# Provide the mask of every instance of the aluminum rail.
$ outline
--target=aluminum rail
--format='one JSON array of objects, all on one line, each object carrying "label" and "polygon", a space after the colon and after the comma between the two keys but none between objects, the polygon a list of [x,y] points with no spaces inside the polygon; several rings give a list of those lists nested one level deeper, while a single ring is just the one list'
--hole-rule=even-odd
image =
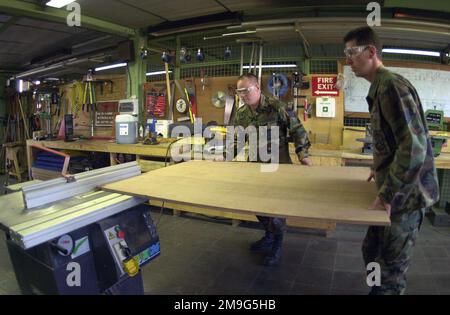
[{"label": "aluminum rail", "polygon": [[92,171],[82,173],[74,175],[71,180],[60,178],[28,186],[22,188],[24,202],[26,209],[38,210],[45,205],[95,190],[99,186],[116,181],[140,175],[141,171],[136,161],[115,166],[108,167]]}]

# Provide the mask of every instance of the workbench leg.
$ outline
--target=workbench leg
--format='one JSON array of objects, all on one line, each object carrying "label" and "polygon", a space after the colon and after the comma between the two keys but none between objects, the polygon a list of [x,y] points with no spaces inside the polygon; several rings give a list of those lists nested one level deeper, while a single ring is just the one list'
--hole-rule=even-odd
[{"label": "workbench leg", "polygon": [[140,155],[136,155],[136,162],[137,162],[139,167],[140,167],[142,173],[143,173],[140,161],[141,161]]},{"label": "workbench leg", "polygon": [[232,219],[232,226],[235,227],[239,226],[239,225],[241,222],[241,220],[236,219]]},{"label": "workbench leg", "polygon": [[110,153],[110,165],[113,166],[118,164],[117,161],[117,153]]}]

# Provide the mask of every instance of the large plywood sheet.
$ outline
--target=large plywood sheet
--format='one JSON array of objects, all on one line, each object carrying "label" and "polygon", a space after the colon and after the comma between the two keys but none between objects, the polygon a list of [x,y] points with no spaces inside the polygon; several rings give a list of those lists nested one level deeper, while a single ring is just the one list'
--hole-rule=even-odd
[{"label": "large plywood sheet", "polygon": [[277,172],[261,172],[262,164],[254,163],[198,161],[190,161],[150,172],[146,174],[103,186],[104,190],[139,196],[145,196],[151,199],[189,205],[209,207],[213,209],[248,214],[253,214],[301,219],[308,219],[349,223],[354,224],[389,225],[390,221],[385,211],[379,210],[368,210],[369,206],[376,196],[376,188],[374,183],[365,181],[369,173],[369,168],[345,167],[310,167],[295,165],[278,165]]}]

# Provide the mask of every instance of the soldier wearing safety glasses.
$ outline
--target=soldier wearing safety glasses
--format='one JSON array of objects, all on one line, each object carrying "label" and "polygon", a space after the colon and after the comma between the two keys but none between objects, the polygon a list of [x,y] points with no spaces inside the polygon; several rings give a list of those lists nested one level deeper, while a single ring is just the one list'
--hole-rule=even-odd
[{"label": "soldier wearing safety glasses", "polygon": [[[310,144],[307,133],[294,111],[289,113],[286,110],[286,104],[278,100],[274,99],[262,94],[257,77],[252,74],[244,74],[238,78],[237,85],[237,92],[244,105],[237,110],[233,122],[234,127],[242,126],[244,129],[250,126],[254,126],[257,131],[259,127],[264,127],[279,126],[279,163],[292,164],[289,154],[288,139],[288,135],[291,136],[295,146],[295,151],[301,164],[306,165],[312,165],[312,162],[308,156],[308,151]],[[286,220],[282,218],[273,218],[261,216],[257,216],[258,220],[261,222],[265,229],[265,234],[263,238],[251,245],[251,251],[258,251],[269,252],[265,258],[263,264],[269,266],[279,263],[282,253],[282,243],[286,225]],[[269,139],[268,142],[270,142],[275,139]]]},{"label": "soldier wearing safety glasses", "polygon": [[438,181],[433,156],[432,147],[421,102],[416,90],[409,81],[397,74],[390,71],[383,66],[381,55],[382,45],[375,32],[369,27],[361,27],[350,32],[344,37],[346,59],[355,75],[367,79],[371,84],[367,98],[370,114],[373,136],[373,170],[368,180],[375,179],[378,193],[370,208],[386,210],[391,220],[391,227],[369,227],[362,249],[366,265],[372,262],[379,262],[381,269],[381,286],[372,288],[371,294],[403,294],[406,287],[406,272],[409,267],[418,232],[424,217],[425,210],[437,202],[439,197]]}]

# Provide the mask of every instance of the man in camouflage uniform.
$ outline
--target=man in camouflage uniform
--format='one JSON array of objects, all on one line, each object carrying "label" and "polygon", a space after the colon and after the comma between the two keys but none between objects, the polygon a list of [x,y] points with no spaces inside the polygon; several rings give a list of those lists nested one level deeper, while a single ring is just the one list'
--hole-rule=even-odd
[{"label": "man in camouflage uniform", "polygon": [[[292,164],[289,153],[288,140],[288,134],[293,139],[299,161],[304,165],[313,165],[308,155],[308,151],[310,144],[307,133],[298,118],[294,112],[288,114],[285,104],[278,100],[273,99],[261,93],[261,89],[258,83],[258,79],[252,74],[245,74],[238,78],[237,85],[237,91],[245,105],[239,108],[236,113],[233,120],[233,124],[235,128],[239,126],[246,128],[253,125],[258,133],[260,127],[267,126],[265,127],[279,126],[279,163]],[[282,243],[284,234],[286,227],[286,219],[282,218],[277,218],[258,216],[257,217],[264,227],[266,236],[251,245],[251,250],[256,251],[264,251],[269,253],[265,258],[263,264],[269,266],[276,265],[280,260],[282,252]],[[274,139],[268,139],[268,149],[272,148],[270,142]],[[262,162],[258,155],[257,162]]]},{"label": "man in camouflage uniform", "polygon": [[366,78],[371,84],[367,99],[370,113],[373,136],[373,169],[369,181],[374,177],[378,191],[376,199],[371,206],[372,209],[385,209],[390,217],[391,227],[369,227],[362,249],[365,263],[376,262],[381,266],[381,286],[371,288],[371,294],[403,294],[406,287],[406,272],[409,267],[418,232],[424,217],[425,210],[437,202],[439,197],[438,183],[431,143],[421,102],[415,89],[407,79],[384,68],[381,59],[382,45],[375,32],[369,27],[361,27],[348,33],[344,39],[347,62],[356,76]]}]

